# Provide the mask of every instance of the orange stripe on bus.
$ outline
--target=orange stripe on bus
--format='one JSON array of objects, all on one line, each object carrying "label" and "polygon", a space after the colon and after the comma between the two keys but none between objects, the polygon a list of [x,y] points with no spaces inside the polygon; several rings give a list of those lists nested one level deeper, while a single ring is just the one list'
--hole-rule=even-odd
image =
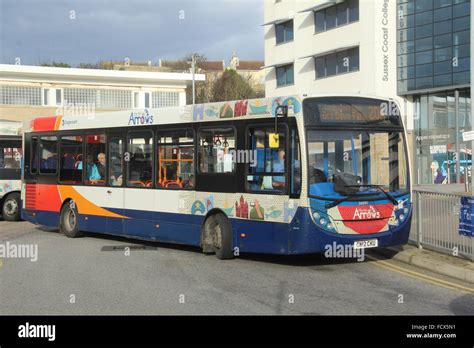
[{"label": "orange stripe on bus", "polygon": [[80,214],[90,215],[94,215],[107,217],[122,218],[128,218],[128,217],[117,214],[107,210],[93,203],[87,199],[78,192],[71,186],[58,186],[62,201],[68,198],[72,199],[75,203]]},{"label": "orange stripe on bus", "polygon": [[54,127],[54,130],[59,130],[61,124],[62,116],[57,116]]}]

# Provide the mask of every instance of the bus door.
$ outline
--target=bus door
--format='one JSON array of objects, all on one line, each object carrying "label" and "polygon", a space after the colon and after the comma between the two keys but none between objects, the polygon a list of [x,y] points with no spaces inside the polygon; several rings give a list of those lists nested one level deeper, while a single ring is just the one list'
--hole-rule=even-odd
[{"label": "bus door", "polygon": [[[124,214],[124,198],[125,192],[124,185],[126,153],[126,137],[122,134],[109,134],[108,151],[108,182],[106,204],[107,202],[107,209],[116,214],[123,216]],[[123,219],[118,217],[111,217],[107,217],[107,231],[112,233],[123,234]]]}]

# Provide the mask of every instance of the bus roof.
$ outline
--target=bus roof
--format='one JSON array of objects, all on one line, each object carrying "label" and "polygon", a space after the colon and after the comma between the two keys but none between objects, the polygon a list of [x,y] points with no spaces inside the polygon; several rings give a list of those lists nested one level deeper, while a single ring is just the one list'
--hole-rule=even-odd
[{"label": "bus roof", "polygon": [[[299,96],[295,95],[269,98],[250,99],[173,107],[138,109],[96,113],[91,110],[86,110],[73,106],[64,108],[64,115],[36,118],[31,121],[25,128],[25,132],[33,132],[84,129],[128,127],[151,125],[180,124],[186,123],[236,119],[255,119],[274,116],[278,105],[289,105],[288,117],[297,117],[301,115],[302,105],[302,100],[306,98],[325,97],[330,96],[349,97],[349,95],[328,95]],[[350,97],[358,97],[384,99],[388,98],[357,95],[350,95]]]}]

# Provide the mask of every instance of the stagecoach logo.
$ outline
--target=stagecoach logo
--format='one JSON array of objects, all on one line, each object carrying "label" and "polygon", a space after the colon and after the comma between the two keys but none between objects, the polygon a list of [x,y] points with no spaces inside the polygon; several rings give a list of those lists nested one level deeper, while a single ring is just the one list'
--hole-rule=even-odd
[{"label": "stagecoach logo", "polygon": [[380,212],[376,210],[373,206],[369,206],[368,208],[356,208],[355,212],[354,213],[353,220],[362,220],[375,219],[379,219],[380,217]]},{"label": "stagecoach logo", "polygon": [[129,119],[128,125],[144,125],[153,124],[154,117],[146,109],[142,112],[131,112]]}]

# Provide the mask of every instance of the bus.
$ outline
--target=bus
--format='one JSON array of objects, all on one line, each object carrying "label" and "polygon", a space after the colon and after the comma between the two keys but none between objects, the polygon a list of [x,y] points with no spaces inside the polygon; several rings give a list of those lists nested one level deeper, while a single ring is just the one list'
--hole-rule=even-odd
[{"label": "bus", "polygon": [[167,108],[119,111],[86,116],[60,116],[34,119],[24,133],[25,157],[22,218],[35,224],[56,227],[67,237],[80,237],[84,232],[109,234],[144,240],[198,246],[205,253],[215,253],[219,259],[229,259],[241,253],[303,254],[324,252],[326,247],[334,243],[353,248],[377,248],[406,244],[409,235],[412,207],[406,136],[398,105],[391,99],[350,95],[307,96],[303,95],[232,101]]},{"label": "bus", "polygon": [[21,203],[20,198],[21,186],[21,182],[22,146],[22,123],[8,120],[0,120],[0,211],[4,220],[9,221],[16,221],[20,219],[20,213]]}]

